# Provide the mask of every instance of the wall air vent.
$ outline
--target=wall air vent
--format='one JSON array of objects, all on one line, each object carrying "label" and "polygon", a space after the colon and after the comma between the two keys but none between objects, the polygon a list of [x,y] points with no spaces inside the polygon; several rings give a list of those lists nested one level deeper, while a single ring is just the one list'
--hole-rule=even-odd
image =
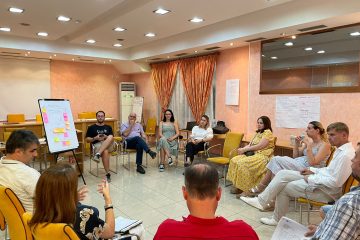
[{"label": "wall air vent", "polygon": [[299,29],[298,30],[298,31],[303,32],[314,30],[321,29],[321,28],[325,28],[328,26],[324,25],[318,25],[310,27]]},{"label": "wall air vent", "polygon": [[251,39],[244,41],[246,42],[250,42],[248,43],[252,42],[265,40],[267,38],[260,37],[258,38]]},{"label": "wall air vent", "polygon": [[156,61],[164,59],[162,58],[152,58],[154,59],[150,59],[150,61]]},{"label": "wall air vent", "polygon": [[176,56],[183,56],[188,54],[186,53],[180,53],[178,54],[174,55]]},{"label": "wall air vent", "polygon": [[332,29],[324,29],[326,30],[322,30],[312,33],[311,34],[311,35],[315,35],[325,33],[333,32],[336,30]]},{"label": "wall air vent", "polygon": [[89,59],[85,59],[79,58],[79,61],[89,62],[93,62],[95,60]]},{"label": "wall air vent", "polygon": [[212,47],[206,48],[203,50],[208,50],[209,51],[219,49],[222,47],[214,46],[216,47]]},{"label": "wall air vent", "polygon": [[19,55],[22,53],[14,52],[10,52],[2,51],[1,54],[12,55]]}]

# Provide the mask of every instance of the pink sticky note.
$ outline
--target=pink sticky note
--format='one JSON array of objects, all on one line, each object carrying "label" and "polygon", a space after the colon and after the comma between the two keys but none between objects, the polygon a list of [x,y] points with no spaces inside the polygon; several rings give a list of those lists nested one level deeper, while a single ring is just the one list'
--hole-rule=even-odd
[{"label": "pink sticky note", "polygon": [[68,117],[67,113],[63,113],[64,121],[68,121]]},{"label": "pink sticky note", "polygon": [[64,132],[64,137],[69,137],[69,136],[68,132]]},{"label": "pink sticky note", "polygon": [[62,143],[63,146],[67,146],[66,142],[67,143],[68,142],[64,141]]},{"label": "pink sticky note", "polygon": [[48,123],[48,117],[47,116],[43,116],[43,121],[44,123]]}]

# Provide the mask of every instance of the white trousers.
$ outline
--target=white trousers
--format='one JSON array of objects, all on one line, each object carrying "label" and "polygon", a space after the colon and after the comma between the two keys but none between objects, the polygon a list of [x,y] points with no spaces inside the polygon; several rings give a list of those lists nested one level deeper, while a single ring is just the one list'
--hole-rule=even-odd
[{"label": "white trousers", "polygon": [[312,200],[324,202],[330,202],[334,199],[328,195],[320,189],[312,187],[304,180],[304,176],[298,171],[288,170],[281,170],[275,176],[267,187],[258,197],[260,203],[265,206],[275,200],[274,219],[278,222],[282,216],[285,216],[288,211],[289,206],[290,198],[306,197]]}]

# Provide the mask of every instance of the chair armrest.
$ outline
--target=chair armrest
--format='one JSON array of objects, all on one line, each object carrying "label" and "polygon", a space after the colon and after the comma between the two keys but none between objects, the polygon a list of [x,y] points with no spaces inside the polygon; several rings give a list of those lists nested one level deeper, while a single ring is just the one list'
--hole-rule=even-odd
[{"label": "chair armrest", "polygon": [[214,145],[208,148],[207,149],[208,152],[212,149],[219,146],[222,146],[222,144],[217,144],[215,145]]},{"label": "chair armrest", "polygon": [[235,153],[234,157],[235,156],[239,155],[237,153],[237,149],[239,148],[236,148],[232,149],[229,153],[229,158],[231,159],[233,156],[234,151]]}]

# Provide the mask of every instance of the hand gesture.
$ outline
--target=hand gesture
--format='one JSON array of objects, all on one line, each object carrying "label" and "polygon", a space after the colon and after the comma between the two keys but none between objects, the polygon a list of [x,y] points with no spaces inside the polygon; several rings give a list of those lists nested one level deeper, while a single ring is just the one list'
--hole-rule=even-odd
[{"label": "hand gesture", "polygon": [[310,170],[306,168],[300,171],[301,176],[302,175],[310,175],[315,173]]},{"label": "hand gesture", "polygon": [[87,186],[85,185],[81,187],[78,189],[78,199],[79,201],[83,201],[86,197],[88,192]]},{"label": "hand gesture", "polygon": [[245,148],[239,148],[237,151],[239,155],[241,155],[245,153],[246,152]]},{"label": "hand gesture", "polygon": [[317,226],[312,224],[310,225],[308,225],[308,230],[305,234],[305,237],[310,237],[314,235],[317,229]]},{"label": "hand gesture", "polygon": [[101,194],[103,194],[105,200],[108,199],[110,199],[110,191],[108,181],[107,183],[106,179],[103,179],[101,183],[99,184],[98,185],[98,192]]}]

